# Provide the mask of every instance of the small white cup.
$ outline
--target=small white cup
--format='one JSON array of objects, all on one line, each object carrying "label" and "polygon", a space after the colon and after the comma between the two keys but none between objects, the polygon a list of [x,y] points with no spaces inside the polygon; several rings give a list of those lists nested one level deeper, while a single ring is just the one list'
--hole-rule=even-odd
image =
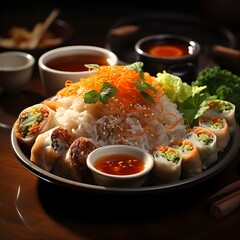
[{"label": "small white cup", "polygon": [[[79,54],[87,55],[104,57],[108,65],[113,66],[117,64],[118,60],[117,56],[114,53],[107,49],[99,47],[86,45],[75,45],[73,46],[69,46],[57,48],[49,51],[45,53],[39,58],[38,63],[39,71],[41,80],[45,91],[46,97],[50,97],[54,95],[61,89],[65,87],[65,81],[70,80],[73,82],[78,82],[82,78],[88,78],[91,74],[95,74],[95,71],[86,69],[85,71],[66,71],[53,69],[48,66],[48,62],[58,58],[67,57],[74,55],[81,55]],[[89,62],[89,59],[86,58],[86,64],[97,64],[97,62]]]},{"label": "small white cup", "polygon": [[10,94],[15,94],[22,90],[23,88],[30,79],[32,75],[33,70],[35,61],[35,58],[31,55],[27,53],[19,51],[10,51],[6,52],[0,53],[0,92],[2,91],[7,93]]}]

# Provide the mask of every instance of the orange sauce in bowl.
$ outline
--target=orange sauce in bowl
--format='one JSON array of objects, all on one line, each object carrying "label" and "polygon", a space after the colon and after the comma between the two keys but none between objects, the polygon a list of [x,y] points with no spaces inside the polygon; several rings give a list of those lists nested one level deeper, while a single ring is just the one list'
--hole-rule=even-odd
[{"label": "orange sauce in bowl", "polygon": [[106,57],[102,56],[87,54],[71,54],[73,55],[62,56],[54,58],[50,60],[46,63],[46,66],[53,69],[61,71],[75,72],[82,71],[88,71],[88,68],[84,65],[87,64],[97,64],[100,66],[105,65],[109,65],[109,63],[107,61]]},{"label": "orange sauce in bowl", "polygon": [[151,55],[153,56],[160,57],[177,57],[182,56],[189,55],[188,46],[184,44],[159,44],[155,43],[157,44],[153,44],[146,49],[146,52]]},{"label": "orange sauce in bowl", "polygon": [[113,154],[111,155],[106,155],[101,157],[96,160],[94,166],[100,171],[108,174],[117,175],[129,175],[138,173],[144,170],[144,161],[141,159],[134,156],[129,155],[125,154]]}]

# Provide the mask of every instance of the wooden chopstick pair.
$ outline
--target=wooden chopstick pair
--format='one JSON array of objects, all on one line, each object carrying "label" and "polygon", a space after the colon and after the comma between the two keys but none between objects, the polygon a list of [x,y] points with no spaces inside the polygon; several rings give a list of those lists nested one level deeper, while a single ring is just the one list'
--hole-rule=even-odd
[{"label": "wooden chopstick pair", "polygon": [[227,216],[240,207],[240,180],[234,182],[223,188],[208,199],[210,214],[217,219],[221,219]]},{"label": "wooden chopstick pair", "polygon": [[55,19],[56,19],[59,14],[59,10],[57,9],[53,9],[52,11],[43,23],[40,23],[36,25],[32,33],[32,39],[27,43],[27,47],[30,49],[32,49],[36,48],[40,40],[43,35],[47,30]]}]

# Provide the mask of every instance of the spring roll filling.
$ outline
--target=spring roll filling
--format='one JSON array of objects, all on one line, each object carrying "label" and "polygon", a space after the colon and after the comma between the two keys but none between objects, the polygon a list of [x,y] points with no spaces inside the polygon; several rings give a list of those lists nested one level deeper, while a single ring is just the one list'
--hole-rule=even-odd
[{"label": "spring roll filling", "polygon": [[215,111],[219,113],[225,112],[229,112],[233,110],[232,105],[230,103],[223,101],[213,101],[208,104],[209,108],[214,110]]},{"label": "spring roll filling", "polygon": [[213,139],[210,134],[204,133],[199,133],[195,136],[197,136],[197,140],[200,140],[198,141],[205,143],[203,144],[210,145],[213,141]]},{"label": "spring roll filling", "polygon": [[201,122],[207,126],[215,129],[220,129],[224,128],[224,123],[223,119],[219,118],[210,118],[212,119],[206,118],[201,118]]},{"label": "spring roll filling", "polygon": [[175,148],[179,150],[183,153],[185,153],[193,150],[193,146],[192,143],[184,141],[180,141],[182,142],[173,142],[171,145],[171,147]]},{"label": "spring roll filling", "polygon": [[159,146],[161,147],[157,147],[157,149],[153,152],[153,156],[154,154],[157,158],[162,157],[163,157],[168,161],[170,161],[176,164],[178,163],[181,157],[181,155],[173,149],[171,148],[169,148],[165,146]]},{"label": "spring roll filling", "polygon": [[20,131],[23,138],[29,137],[38,132],[40,132],[39,131],[41,127],[41,123],[42,123],[48,118],[49,112],[45,109],[41,107],[40,108],[34,107],[32,110],[32,111],[24,113],[20,120],[20,127],[21,131]]},{"label": "spring roll filling", "polygon": [[52,132],[51,139],[52,144],[51,145],[54,151],[56,151],[60,152],[69,148],[73,141],[74,141],[72,136],[68,133],[68,130],[64,129],[60,127],[59,127]]}]

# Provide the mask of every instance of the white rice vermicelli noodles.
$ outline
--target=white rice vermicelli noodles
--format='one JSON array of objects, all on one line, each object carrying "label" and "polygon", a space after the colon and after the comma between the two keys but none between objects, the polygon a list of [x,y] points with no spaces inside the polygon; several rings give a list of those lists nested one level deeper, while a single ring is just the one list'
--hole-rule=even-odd
[{"label": "white rice vermicelli noodles", "polygon": [[[83,137],[91,138],[97,147],[112,144],[125,144],[137,146],[143,149],[149,150],[156,145],[163,144],[167,144],[171,141],[177,138],[184,137],[186,133],[186,127],[183,122],[183,120],[175,124],[177,120],[175,119],[183,119],[177,108],[176,104],[172,103],[164,93],[155,106],[150,115],[140,111],[123,113],[120,106],[113,111],[110,104],[85,104],[82,98],[76,97],[76,101],[72,101],[72,105],[66,104],[67,107],[62,106],[56,109],[56,117],[59,124],[73,131],[75,137],[85,136]],[[136,105],[135,108],[146,110],[146,106]],[[125,129],[125,133],[121,134],[124,127]]]},{"label": "white rice vermicelli noodles", "polygon": [[[55,99],[51,99],[48,104],[53,105],[56,112],[56,116],[58,124],[71,130],[76,137],[83,137],[90,138],[94,143],[96,147],[115,144],[124,144],[136,146],[148,150],[159,144],[167,144],[171,141],[177,138],[185,137],[187,129],[182,116],[178,110],[176,104],[171,101],[164,92],[164,86],[159,85],[155,78],[148,73],[144,73],[135,69],[134,65],[129,68],[128,66],[101,66],[94,75],[74,83],[70,82],[61,90],[56,94]],[[85,101],[86,93],[93,92],[94,96],[109,96],[115,87],[116,92],[106,101],[100,98],[95,101]]]}]

